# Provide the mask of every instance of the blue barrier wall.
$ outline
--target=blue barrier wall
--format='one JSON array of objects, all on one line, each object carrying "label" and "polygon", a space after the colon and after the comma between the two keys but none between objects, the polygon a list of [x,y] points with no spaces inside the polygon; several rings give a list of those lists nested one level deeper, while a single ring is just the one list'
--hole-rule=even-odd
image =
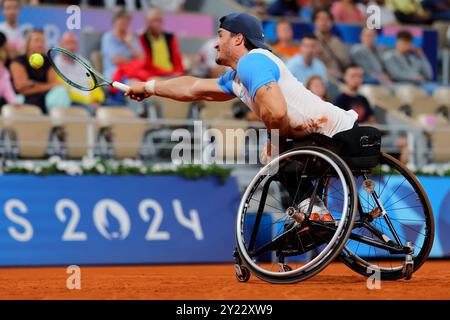
[{"label": "blue barrier wall", "polygon": [[[104,176],[85,176],[77,177],[55,176],[50,177],[7,175],[0,178],[0,266],[92,264],[132,264],[228,262],[232,260],[231,254],[234,247],[235,219],[240,197],[236,180],[231,178],[221,185],[216,178],[193,180],[172,176],[139,177],[135,176],[110,177]],[[418,177],[428,194],[434,212],[436,231],[434,244],[431,257],[450,257],[450,178],[428,177]],[[392,188],[397,188],[394,179],[388,184]],[[396,193],[403,202],[401,190]]]},{"label": "blue barrier wall", "polygon": [[9,175],[0,177],[0,266],[31,265],[108,264],[140,264],[149,263],[218,262],[231,261],[234,244],[234,223],[240,196],[236,180],[231,178],[221,185],[215,177],[195,181],[173,176],[135,177],[131,176],[119,177],[93,176],[72,177],[58,176],[45,177]]}]

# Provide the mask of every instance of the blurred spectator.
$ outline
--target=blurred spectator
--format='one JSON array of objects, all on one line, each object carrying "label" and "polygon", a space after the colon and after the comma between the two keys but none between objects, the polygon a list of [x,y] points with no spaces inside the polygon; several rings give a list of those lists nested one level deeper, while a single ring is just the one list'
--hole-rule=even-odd
[{"label": "blurred spectator", "polygon": [[321,77],[319,76],[312,76],[307,80],[306,84],[306,88],[326,102],[330,102],[330,99],[328,95],[327,90],[325,83]]},{"label": "blurred spectator", "polygon": [[217,51],[215,47],[218,38],[214,37],[205,43],[201,48],[197,55],[195,63],[190,73],[194,76],[204,78],[217,78],[221,76],[225,72],[226,68],[217,64],[216,61]]},{"label": "blurred spectator", "polygon": [[[51,100],[49,95],[52,89],[56,88],[59,84],[57,80],[56,75],[51,66],[45,53],[46,48],[44,32],[38,30],[32,30],[29,34],[26,41],[25,48],[26,54],[17,56],[13,59],[10,65],[10,68],[14,86],[16,91],[17,92],[25,97],[24,104],[32,104],[40,107],[43,112],[47,112],[48,101]],[[44,57],[44,65],[38,69],[35,69],[30,66],[28,60],[33,53],[41,53]],[[58,94],[60,91],[54,91],[52,92]]]},{"label": "blurred spectator", "polygon": [[274,16],[298,16],[301,8],[299,4],[300,0],[276,0],[268,7],[267,12],[267,14]]},{"label": "blurred spectator", "polygon": [[372,0],[368,1],[362,1],[365,3],[361,3],[357,5],[363,13],[364,12],[366,15],[369,14],[373,15],[373,11],[368,12],[369,7],[372,6],[377,6],[380,14],[379,18],[380,18],[381,27],[382,26],[386,26],[393,25],[398,23],[393,11],[386,5],[385,0]]},{"label": "blurred spectator", "polygon": [[447,32],[447,45],[450,46],[450,27],[449,25]]},{"label": "blurred spectator", "polygon": [[147,14],[147,31],[139,37],[143,50],[144,48],[146,67],[155,76],[172,76],[185,74],[182,62],[182,56],[179,49],[178,42],[175,35],[163,31],[163,18],[159,10],[155,9],[150,9]]},{"label": "blurred spectator", "polygon": [[337,79],[341,79],[345,69],[351,62],[347,47],[338,37],[332,34],[333,22],[333,18],[330,12],[325,10],[319,10],[314,13],[313,19],[315,26],[315,33],[319,41],[319,50],[318,57],[325,65],[330,76]]},{"label": "blurred spectator", "polygon": [[386,72],[382,58],[382,54],[376,45],[377,33],[375,29],[364,28],[361,33],[361,44],[356,44],[351,48],[350,53],[353,62],[363,68],[365,72],[365,83],[380,84],[390,84],[391,82],[390,78]]},{"label": "blurred spectator", "polygon": [[291,72],[301,83],[305,84],[310,77],[316,75],[320,77],[325,82],[327,82],[327,74],[326,69],[323,63],[317,58],[318,46],[318,42],[317,37],[313,34],[307,34],[302,38],[300,48],[301,48],[301,52],[288,61],[286,65]]},{"label": "blurred spectator", "polygon": [[7,53],[6,49],[3,45],[0,49],[0,108],[5,104],[16,104],[17,102],[15,93],[12,86],[10,74],[8,70],[5,66],[5,63],[7,59]]},{"label": "blurred spectator", "polygon": [[9,58],[12,58],[20,54],[23,48],[24,36],[20,28],[17,20],[20,12],[20,0],[3,0],[2,3],[3,16],[5,17],[5,21],[0,24],[0,31],[6,35],[7,41],[7,45],[6,47]]},{"label": "blurred spectator", "polygon": [[[86,107],[91,114],[95,114],[101,104],[105,99],[105,94],[101,88],[97,88],[92,91],[83,91],[68,85],[61,79],[59,79],[62,84],[66,86],[66,88],[69,92],[72,103],[72,105]],[[76,68],[74,68],[75,61],[71,59],[64,59],[66,55],[58,55],[55,62],[61,71],[71,79],[76,79],[77,73]],[[71,32],[67,32],[62,37],[60,45],[59,46],[77,55],[79,49],[78,40],[75,34]],[[73,71],[73,75],[70,77],[71,71]]]},{"label": "blurred spectator", "polygon": [[425,9],[428,9],[431,13],[433,21],[434,20],[442,20],[446,21],[450,20],[450,0],[424,0],[422,3]]},{"label": "blurred spectator", "polygon": [[422,7],[420,0],[386,0],[387,5],[393,10],[397,19],[400,23],[409,24],[431,24],[432,20],[431,14]]},{"label": "blurred spectator", "polygon": [[288,59],[292,57],[298,53],[300,49],[293,41],[293,37],[294,35],[291,23],[287,20],[278,20],[276,27],[276,32],[278,41],[273,47],[274,53],[284,60]]},{"label": "blurred spectator", "polygon": [[433,71],[429,62],[421,49],[413,47],[413,35],[408,31],[400,31],[397,36],[396,48],[383,54],[383,59],[386,69],[389,73],[392,80],[398,82],[410,82],[420,84],[433,79]]},{"label": "blurred spectator", "polygon": [[359,8],[355,5],[354,0],[338,0],[333,3],[331,10],[334,18],[336,22],[345,23],[363,23],[365,20],[365,16],[363,12],[361,12]]},{"label": "blurred spectator", "polygon": [[313,22],[313,13],[319,10],[330,10],[332,1],[330,0],[308,0],[306,4],[301,8],[300,17],[303,20],[310,23]]},{"label": "blurred spectator", "polygon": [[371,107],[366,97],[359,94],[358,91],[363,82],[364,76],[364,70],[360,67],[356,65],[351,65],[346,68],[344,76],[345,86],[344,92],[337,96],[335,100],[334,104],[345,110],[354,110],[358,115],[357,123],[368,123],[375,124],[376,120],[373,109]]},{"label": "blurred spectator", "polygon": [[107,78],[111,78],[119,65],[130,61],[137,58],[143,58],[142,50],[139,43],[135,37],[130,33],[129,29],[131,17],[126,11],[120,10],[113,16],[113,30],[105,33],[102,38],[101,43],[101,49],[103,64],[103,72]]},{"label": "blurred spectator", "polygon": [[251,13],[255,15],[263,15],[267,13],[268,1],[264,0],[237,0],[237,2],[241,5],[246,7],[249,8]]}]

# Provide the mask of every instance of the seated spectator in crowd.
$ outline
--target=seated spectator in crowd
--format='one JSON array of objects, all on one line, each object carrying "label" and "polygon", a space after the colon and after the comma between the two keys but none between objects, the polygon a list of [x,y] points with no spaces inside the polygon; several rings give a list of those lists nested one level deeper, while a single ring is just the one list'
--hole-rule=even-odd
[{"label": "seated spectator in crowd", "polygon": [[123,10],[119,10],[113,17],[113,30],[105,33],[102,38],[101,43],[101,49],[103,64],[103,72],[106,77],[111,78],[119,65],[136,59],[143,58],[142,50],[138,41],[130,32],[129,29],[131,18],[130,14]]},{"label": "seated spectator in crowd", "polygon": [[163,18],[159,10],[151,9],[147,14],[147,31],[139,37],[145,56],[146,69],[155,76],[163,77],[164,76],[174,76],[184,74],[184,70],[182,62],[182,57],[176,37],[172,34],[163,31]]},{"label": "seated spectator in crowd", "polygon": [[7,58],[7,53],[6,49],[3,44],[0,49],[0,109],[3,105],[8,104],[12,105],[17,103],[16,95],[12,86],[10,73],[9,72],[5,65]]},{"label": "seated spectator in crowd", "polygon": [[191,71],[191,75],[202,78],[219,78],[226,70],[225,66],[221,66],[216,63],[217,50],[216,50],[215,46],[219,38],[215,37],[206,42],[201,48],[197,55],[196,60],[193,67]]},{"label": "seated spectator in crowd", "polygon": [[330,102],[330,99],[328,95],[327,90],[325,83],[321,77],[319,76],[312,76],[307,80],[306,84],[306,88],[326,102]]},{"label": "seated spectator in crowd", "polygon": [[396,48],[383,54],[383,60],[386,68],[392,80],[396,82],[405,82],[414,83],[420,85],[433,80],[433,72],[432,67],[421,49],[413,47],[413,35],[408,31],[400,31],[397,36]]},{"label": "seated spectator in crowd", "polygon": [[278,41],[273,47],[273,52],[283,60],[286,60],[292,57],[298,53],[300,49],[293,41],[293,37],[294,35],[291,23],[287,20],[279,20],[276,26],[276,32]]},{"label": "seated spectator in crowd", "polygon": [[363,23],[365,20],[365,15],[355,4],[355,0],[337,0],[332,5],[331,11],[336,22],[343,23]]},{"label": "seated spectator in crowd", "polygon": [[[60,91],[56,88],[60,86],[55,74],[45,53],[46,50],[45,37],[43,32],[39,30],[34,30],[29,33],[25,46],[25,54],[17,56],[11,61],[10,68],[13,84],[16,92],[24,96],[24,103],[39,106],[45,114],[49,105],[50,97],[54,94],[58,95]],[[29,63],[29,57],[35,53],[41,53],[44,57],[44,65],[38,69],[32,68]]]},{"label": "seated spectator in crowd", "polygon": [[396,17],[399,22],[405,24],[429,24],[432,22],[432,18],[431,13],[425,10],[421,4],[421,0],[386,0],[389,7],[393,10]]},{"label": "seated spectator in crowd", "polygon": [[298,16],[301,8],[299,4],[300,0],[276,0],[268,7],[267,12],[267,14],[274,16],[291,16],[295,17]]},{"label": "seated spectator in crowd", "polygon": [[313,22],[313,13],[319,10],[330,10],[331,8],[332,1],[330,0],[309,0],[301,7],[300,18],[303,20],[310,23]]},{"label": "seated spectator in crowd", "polygon": [[307,34],[302,38],[300,48],[301,48],[301,52],[288,61],[286,65],[291,72],[301,83],[306,84],[307,80],[312,76],[318,75],[325,82],[327,82],[327,75],[326,68],[322,62],[317,58],[318,46],[318,42],[317,37],[313,34]]},{"label": "seated spectator in crowd", "polygon": [[430,12],[434,21],[438,20],[449,21],[450,19],[450,0],[424,0],[422,3],[425,9],[428,9]]},{"label": "seated spectator in crowd", "polygon": [[373,109],[372,109],[368,100],[364,96],[360,95],[358,91],[363,82],[364,76],[364,70],[360,67],[356,65],[351,65],[346,68],[344,76],[345,86],[344,92],[337,96],[334,103],[337,106],[345,110],[354,110],[358,115],[357,123],[366,123],[375,124],[376,120]]},{"label": "seated spectator in crowd", "polygon": [[24,40],[24,36],[22,31],[18,23],[18,18],[20,11],[20,0],[4,0],[1,5],[5,21],[0,24],[0,31],[4,33],[7,39],[7,43],[6,47],[9,58],[13,58],[21,53],[23,48]]},{"label": "seated spectator in crowd", "polygon": [[[66,84],[63,80],[58,77],[58,79],[66,88],[69,92],[72,103],[72,105],[85,107],[93,115],[100,107],[100,106],[105,99],[105,94],[101,88],[97,88],[92,91],[83,91]],[[77,75],[77,67],[74,68],[75,61],[71,59],[65,59],[65,55],[58,55],[55,62],[60,70],[71,79],[76,79]],[[79,51],[78,40],[75,34],[71,32],[66,32],[62,37],[60,44],[61,47],[75,54]]]},{"label": "seated spectator in crowd", "polygon": [[366,0],[362,3],[358,4],[359,9],[367,15],[372,16],[374,14],[373,10],[369,10],[372,6],[376,6],[379,11],[379,17],[381,26],[386,26],[398,24],[398,23],[393,11],[386,5],[385,0]]},{"label": "seated spectator in crowd", "polygon": [[378,84],[390,84],[391,82],[389,75],[385,71],[384,63],[382,59],[382,53],[376,45],[377,31],[373,29],[364,28],[361,33],[361,44],[356,44],[351,48],[350,53],[353,62],[363,68],[365,72],[365,83]]},{"label": "seated spectator in crowd", "polygon": [[351,62],[347,47],[338,37],[332,34],[333,22],[333,18],[330,12],[325,10],[319,10],[314,13],[313,19],[315,26],[315,33],[319,41],[319,50],[318,57],[326,66],[329,76],[336,79],[341,79],[345,69]]}]

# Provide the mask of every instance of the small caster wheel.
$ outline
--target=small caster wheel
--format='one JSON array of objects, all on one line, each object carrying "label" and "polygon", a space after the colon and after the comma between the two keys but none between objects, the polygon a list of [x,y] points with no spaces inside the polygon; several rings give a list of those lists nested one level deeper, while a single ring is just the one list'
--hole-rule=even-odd
[{"label": "small caster wheel", "polygon": [[250,278],[250,272],[247,267],[235,265],[236,271],[236,277],[239,282],[247,282]]},{"label": "small caster wheel", "polygon": [[404,267],[403,271],[404,279],[406,280],[410,280],[412,278],[413,270],[413,265],[411,264],[406,264]]}]

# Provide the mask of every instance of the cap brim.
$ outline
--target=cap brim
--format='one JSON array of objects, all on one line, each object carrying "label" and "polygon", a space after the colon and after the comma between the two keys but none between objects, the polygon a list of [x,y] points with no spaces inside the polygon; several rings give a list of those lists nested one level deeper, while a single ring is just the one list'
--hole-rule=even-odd
[{"label": "cap brim", "polygon": [[263,42],[258,40],[252,39],[247,38],[248,41],[253,45],[258,48],[266,49],[267,50],[272,51],[272,50],[268,45]]}]

